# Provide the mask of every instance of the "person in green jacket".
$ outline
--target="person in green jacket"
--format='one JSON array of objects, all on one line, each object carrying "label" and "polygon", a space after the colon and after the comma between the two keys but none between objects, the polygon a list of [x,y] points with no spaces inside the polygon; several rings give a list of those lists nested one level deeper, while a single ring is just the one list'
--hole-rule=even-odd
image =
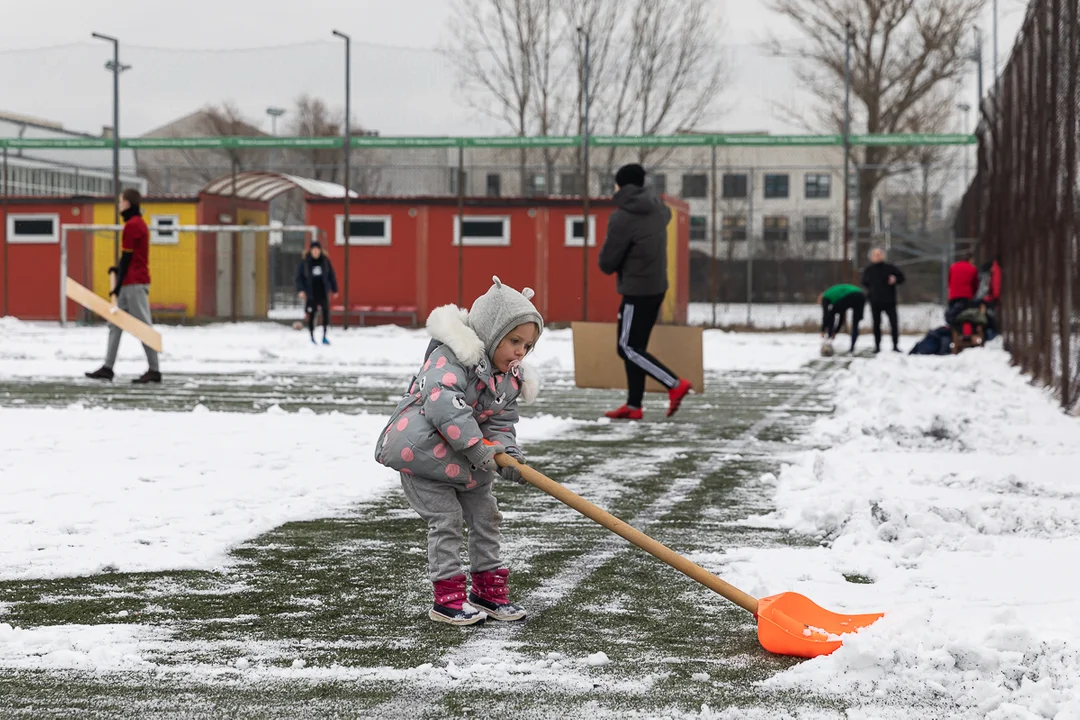
[{"label": "person in green jacket", "polygon": [[866,297],[860,287],[848,284],[838,284],[827,289],[820,297],[823,310],[822,337],[831,342],[841,327],[845,315],[848,310],[852,311],[851,324],[851,352],[854,353],[858,334],[858,327],[863,315]]}]

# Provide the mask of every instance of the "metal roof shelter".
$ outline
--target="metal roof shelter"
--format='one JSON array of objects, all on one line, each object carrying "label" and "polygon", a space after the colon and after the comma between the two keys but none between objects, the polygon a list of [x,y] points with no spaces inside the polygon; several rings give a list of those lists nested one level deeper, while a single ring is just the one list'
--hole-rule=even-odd
[{"label": "metal roof shelter", "polygon": [[[224,176],[212,181],[201,190],[199,194],[204,194],[231,197],[235,194],[236,198],[265,202],[293,189],[301,189],[308,197],[335,198],[344,198],[345,188],[341,185],[324,181],[299,177],[282,173],[259,171],[247,171]],[[355,191],[349,191],[350,199],[359,197]]]}]

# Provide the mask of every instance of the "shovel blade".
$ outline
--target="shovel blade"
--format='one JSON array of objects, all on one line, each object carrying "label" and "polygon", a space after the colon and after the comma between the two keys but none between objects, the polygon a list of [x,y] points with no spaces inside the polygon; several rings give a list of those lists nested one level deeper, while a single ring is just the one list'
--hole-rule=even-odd
[{"label": "shovel blade", "polygon": [[788,592],[760,599],[758,603],[758,635],[761,646],[771,653],[807,658],[830,654],[842,645],[842,635],[870,625],[882,617],[884,613],[861,614],[853,615],[832,612],[820,607],[808,598],[798,593]]}]

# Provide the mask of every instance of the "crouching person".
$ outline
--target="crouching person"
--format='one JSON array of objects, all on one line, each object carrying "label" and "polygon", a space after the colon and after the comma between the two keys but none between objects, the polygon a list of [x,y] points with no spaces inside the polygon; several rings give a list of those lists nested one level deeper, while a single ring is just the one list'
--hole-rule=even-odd
[{"label": "crouching person", "polygon": [[[527,611],[509,600],[509,573],[501,557],[501,515],[492,489],[496,476],[524,483],[516,468],[498,468],[494,456],[503,452],[524,463],[516,438],[519,399],[524,404],[535,400],[539,383],[522,362],[532,349],[543,329],[543,319],[530,301],[534,293],[527,288],[520,292],[504,285],[495,277],[493,286],[474,302],[470,312],[450,304],[433,310],[426,324],[432,338],[420,368],[376,445],[376,461],[400,472],[402,487],[411,507],[428,523],[428,575],[433,584],[434,604],[428,615],[434,621],[467,626],[487,618],[508,621],[524,619]],[[467,524],[471,587],[466,593],[466,576],[460,560],[463,526]]]}]

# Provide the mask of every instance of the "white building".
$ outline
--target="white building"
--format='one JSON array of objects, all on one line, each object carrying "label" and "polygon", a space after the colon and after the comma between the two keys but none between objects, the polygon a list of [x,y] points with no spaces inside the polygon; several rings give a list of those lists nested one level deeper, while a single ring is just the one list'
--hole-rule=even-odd
[{"label": "white building", "polygon": [[[11,196],[66,196],[77,195],[114,196],[112,165],[112,148],[97,149],[9,149],[7,153],[7,194]],[[112,136],[107,127],[101,136],[96,136],[65,130],[61,124],[0,111],[0,138],[15,139],[77,139]],[[134,187],[145,193],[147,183],[135,174],[135,159],[133,151],[120,149],[120,187]],[[0,195],[4,192],[2,176],[0,178]]]}]

